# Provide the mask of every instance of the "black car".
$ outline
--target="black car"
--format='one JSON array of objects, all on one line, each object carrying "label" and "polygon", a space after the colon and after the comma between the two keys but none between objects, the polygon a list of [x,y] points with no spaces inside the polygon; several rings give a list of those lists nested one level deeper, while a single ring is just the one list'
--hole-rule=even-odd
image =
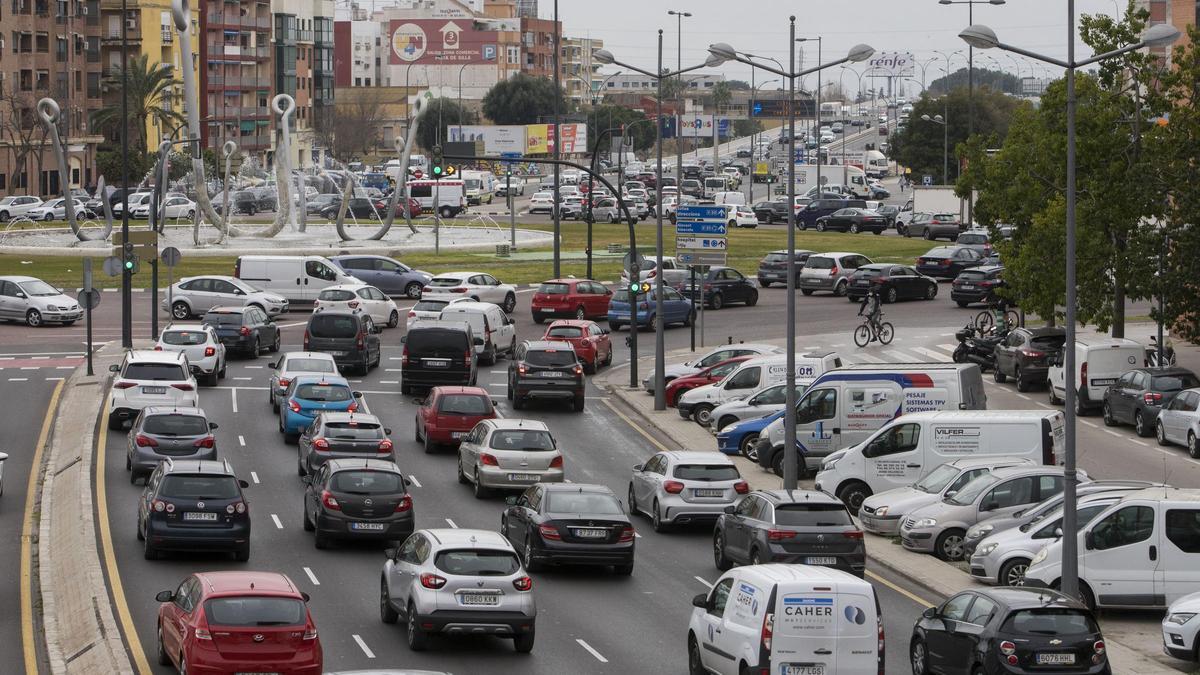
[{"label": "black car", "polygon": [[402,541],[414,532],[413,500],[407,491],[408,481],[394,462],[381,459],[331,459],[309,476],[305,476],[303,529],[314,532],[314,546],[318,549],[327,548],[332,538],[348,540]]},{"label": "black car", "polygon": [[700,199],[704,197],[704,193],[703,186],[700,180],[685,178],[682,182],[680,187],[682,194]]},{"label": "black car", "polygon": [[370,316],[359,308],[346,310],[326,309],[318,307],[310,318],[306,327],[303,340],[303,350],[330,354],[339,368],[357,368],[360,374],[366,374],[381,362],[381,342],[379,336],[383,328],[375,325]]},{"label": "black car", "polygon": [[1178,367],[1160,368],[1137,368],[1124,373],[1117,382],[1109,386],[1103,397],[1103,418],[1106,425],[1132,424],[1137,434],[1144,437],[1153,435],[1158,414],[1180,391],[1200,386],[1200,379],[1189,369]]},{"label": "black car", "polygon": [[582,366],[569,343],[549,341],[525,341],[518,347],[509,364],[508,375],[507,398],[513,402],[513,409],[522,410],[529,399],[539,398],[572,400],[576,412],[584,411],[585,404],[585,386]]},{"label": "black car", "polygon": [[866,556],[863,532],[856,527],[846,506],[836,498],[826,493],[808,490],[756,490],[745,496],[718,518],[713,535],[713,556],[717,568],[724,571],[736,564],[756,565],[774,562],[828,566],[864,577]]},{"label": "black car", "polygon": [[144,557],[149,560],[157,559],[161,551],[231,551],[239,562],[249,560],[251,522],[243,490],[249,486],[246,481],[237,479],[228,461],[175,460],[167,459],[159,464],[150,475],[138,503],[137,539],[144,542]]},{"label": "black car", "polygon": [[325,411],[319,413],[314,421],[300,436],[297,443],[298,457],[298,475],[303,476],[314,473],[329,460],[345,458],[376,459],[390,461],[395,461],[393,442],[388,437],[392,433],[391,429],[384,427],[377,416],[365,413],[334,411]]},{"label": "black car", "polygon": [[1032,386],[1046,383],[1050,359],[1061,350],[1066,340],[1065,329],[1060,327],[1043,327],[1041,328],[1015,328],[994,348],[994,360],[993,377],[996,382],[1003,383],[1010,377],[1016,381],[1017,390],[1021,392],[1028,391]]},{"label": "black car", "polygon": [[[773,283],[787,283],[787,266],[788,254],[787,250],[770,251],[760,262],[757,272],[757,279],[760,286],[767,289]],[[799,288],[799,281],[800,271],[809,256],[814,252],[807,250],[795,250],[794,255],[794,267],[796,278],[795,287]]]},{"label": "black car", "polygon": [[341,195],[334,193],[324,193],[318,195],[312,199],[307,201],[305,206],[307,215],[322,215],[328,208],[332,207],[336,209],[340,207]]},{"label": "black car", "polygon": [[500,531],[517,550],[527,571],[535,573],[547,565],[613,565],[617,574],[630,575],[634,569],[635,531],[620,502],[610,489],[604,486],[573,483],[541,483],[528,488],[520,496],[508,498],[509,506],[502,516]]},{"label": "black car", "polygon": [[976,249],[960,246],[942,246],[933,248],[917,259],[916,269],[923,274],[933,277],[945,279],[955,279],[963,270],[981,265],[983,256]]},{"label": "black car", "polygon": [[990,265],[986,264],[964,270],[955,277],[951,287],[951,298],[960,307],[966,307],[970,304],[975,303],[989,304],[997,299],[996,291],[1004,286],[1002,275],[1004,267],[999,265]]},{"label": "black car", "polygon": [[748,149],[740,149],[735,152],[737,158],[747,158],[751,157],[751,151]]},{"label": "black car", "polygon": [[987,675],[1051,672],[1057,675],[1111,675],[1101,632],[1091,612],[1080,602],[1054,590],[1017,587],[1000,587],[966,591],[953,596],[940,606],[927,608],[915,624],[910,641],[910,661],[914,673],[945,675],[969,672]]},{"label": "black car", "polygon": [[477,361],[474,344],[483,344],[483,337],[474,337],[470,324],[463,321],[422,320],[416,323],[401,340],[403,345],[400,386],[402,394],[409,395],[415,387],[429,387],[446,385],[475,386],[477,377]]},{"label": "black car", "polygon": [[[356,219],[375,220],[379,219],[379,214],[372,200],[365,198],[351,198],[347,204],[346,211],[346,217],[352,217]],[[336,219],[341,207],[340,202],[335,202],[326,206],[319,212],[322,217],[331,220]]]},{"label": "black car", "polygon": [[876,212],[862,208],[843,208],[833,213],[816,219],[815,226],[818,232],[829,230],[847,231],[851,233],[872,232],[877,235],[882,233],[887,227],[887,219]]},{"label": "black car", "polygon": [[239,352],[256,359],[264,348],[271,352],[279,352],[281,337],[279,329],[272,319],[261,308],[252,305],[240,307],[228,306],[210,308],[202,318],[203,324],[212,326],[221,342],[229,350]]},{"label": "black car", "polygon": [[[229,197],[229,205],[231,214],[240,214],[253,215],[262,210],[258,197],[254,192],[247,190],[242,190],[232,193]],[[221,213],[224,206],[225,197],[223,193],[219,193],[212,197],[212,205],[217,213]]]},{"label": "black car", "polygon": [[849,208],[862,209],[866,208],[865,200],[857,199],[847,199],[840,196],[832,198],[823,195],[822,198],[814,199],[798,210],[795,217],[796,224],[802,231],[815,226],[820,218],[834,213],[840,210]]},{"label": "black car", "polygon": [[680,293],[686,298],[695,302],[702,293],[704,305],[717,310],[730,303],[742,303],[748,306],[754,306],[758,300],[758,291],[751,281],[734,268],[713,266],[709,268],[703,279],[697,279],[694,286],[689,276],[679,288]]},{"label": "black car", "polygon": [[133,422],[127,436],[126,468],[130,473],[130,482],[135,483],[139,477],[148,477],[160,462],[168,458],[177,459],[216,460],[218,456],[216,441],[212,433],[219,425],[209,422],[204,411],[200,407],[150,406],[142,409]]},{"label": "black car", "polygon": [[890,229],[895,226],[895,220],[900,211],[898,206],[890,204],[883,205],[880,205],[876,210],[876,212],[887,220],[887,228]]},{"label": "black car", "polygon": [[787,221],[789,214],[789,210],[786,200],[776,200],[756,203],[752,208],[755,215],[759,222],[771,224],[777,221]]},{"label": "black car", "polygon": [[920,273],[911,266],[882,263],[873,263],[858,268],[850,277],[847,296],[851,302],[861,301],[874,288],[878,290],[883,301],[889,303],[904,299],[917,299],[932,300],[937,296],[938,284],[936,280]]}]

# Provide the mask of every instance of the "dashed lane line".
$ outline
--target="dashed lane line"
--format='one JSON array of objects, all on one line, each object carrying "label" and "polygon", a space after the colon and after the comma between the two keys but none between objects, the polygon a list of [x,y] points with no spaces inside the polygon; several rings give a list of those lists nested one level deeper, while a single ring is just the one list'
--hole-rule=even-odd
[{"label": "dashed lane line", "polygon": [[315,586],[319,586],[320,582],[319,581],[313,572],[310,567],[303,567],[302,569],[308,577],[311,583]]},{"label": "dashed lane line", "polygon": [[258,476],[256,472],[252,471],[250,473],[252,480],[253,484],[260,484],[260,481]]},{"label": "dashed lane line", "polygon": [[237,394],[237,387],[233,388],[230,388],[231,394],[231,398],[232,412],[238,413]]},{"label": "dashed lane line", "polygon": [[419,488],[423,487],[418,480],[415,475],[411,475],[408,477],[412,486]]},{"label": "dashed lane line", "polygon": [[279,518],[276,514],[270,514],[270,516],[277,529],[283,529],[283,525]]},{"label": "dashed lane line", "polygon": [[245,441],[244,436],[240,435],[238,435],[238,439],[239,445],[244,447],[246,445]]},{"label": "dashed lane line", "polygon": [[448,518],[445,519],[446,522],[451,528],[456,529],[458,528],[457,524],[452,520]]},{"label": "dashed lane line", "polygon": [[356,643],[366,656],[369,659],[375,659],[376,657],[372,650],[368,647],[362,638],[357,634],[352,634],[352,637]]},{"label": "dashed lane line", "polygon": [[713,585],[712,583],[697,575],[697,576],[692,577],[705,586],[711,589]]},{"label": "dashed lane line", "polygon": [[575,641],[601,663],[608,663],[608,660],[594,648],[581,638],[577,638]]}]

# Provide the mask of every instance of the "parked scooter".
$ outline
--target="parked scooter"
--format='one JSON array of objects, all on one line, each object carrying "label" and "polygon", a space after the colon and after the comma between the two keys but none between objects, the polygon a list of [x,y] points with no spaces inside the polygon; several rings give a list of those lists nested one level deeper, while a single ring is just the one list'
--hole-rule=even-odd
[{"label": "parked scooter", "polygon": [[1167,367],[1176,365],[1176,354],[1172,343],[1168,338],[1164,338],[1162,354],[1162,363],[1159,362],[1158,344],[1155,336],[1151,335],[1149,340],[1149,344],[1145,349],[1145,356],[1144,365],[1148,367]]},{"label": "parked scooter", "polygon": [[956,338],[959,344],[952,355],[954,363],[976,363],[984,373],[995,365],[994,354],[996,346],[1004,339],[1006,333],[986,332],[976,327],[972,324],[967,324],[964,328],[956,332]]}]

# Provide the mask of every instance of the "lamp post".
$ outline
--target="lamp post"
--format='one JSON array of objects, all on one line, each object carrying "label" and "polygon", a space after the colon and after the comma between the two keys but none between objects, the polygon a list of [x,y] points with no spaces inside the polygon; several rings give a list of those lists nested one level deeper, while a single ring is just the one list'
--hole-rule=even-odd
[{"label": "lamp post", "polygon": [[[790,106],[789,115],[789,153],[793,158],[788,164],[788,211],[786,324],[786,370],[784,422],[784,489],[796,489],[798,481],[798,463],[795,433],[796,423],[796,375],[795,364],[796,328],[795,207],[795,168],[794,155],[795,133],[795,108],[796,80],[806,75],[849,62],[860,62],[869,58],[874,52],[873,48],[864,44],[855,45],[845,57],[826,64],[819,63],[811,69],[795,71],[777,70],[754,62],[728,44],[719,43],[710,45],[709,52],[721,62],[734,60],[771,72],[789,81]],[[796,38],[795,33],[795,15],[789,18],[789,67],[795,63]]]},{"label": "lamp post", "polygon": [[553,191],[554,207],[552,211],[553,231],[553,278],[561,278],[561,215],[559,206],[561,202],[560,191],[560,166],[558,162],[561,158],[560,117],[560,106],[561,90],[560,77],[561,25],[559,21],[558,0],[554,0],[553,8],[554,24],[554,42],[553,65],[554,70],[553,115],[554,146],[553,157],[555,161],[553,173]]},{"label": "lamp post", "polygon": [[[684,11],[668,10],[668,15],[677,17],[677,70],[679,76],[675,115],[676,167],[677,194],[682,202],[682,172],[683,158],[682,121],[683,98],[685,86],[682,76],[681,54],[682,32],[682,19],[693,17],[692,13]],[[660,62],[658,71],[662,72],[662,66]],[[660,409],[657,405],[657,392],[656,395],[656,409]],[[701,306],[704,300],[701,296]],[[661,339],[656,337],[656,343]],[[659,91],[661,96],[661,85]],[[661,183],[661,176],[658,181]],[[657,276],[661,278],[661,273]]]},{"label": "lamp post", "polygon": [[[817,74],[817,85],[814,91],[815,96],[814,125],[810,127],[809,135],[817,138],[817,155],[816,160],[817,168],[816,185],[821,186],[821,148],[819,131],[821,126],[821,91],[822,87],[820,70]],[[793,39],[793,42],[801,43],[813,40],[818,42],[818,54],[817,63],[821,64],[823,41],[821,37],[812,38],[802,37]],[[793,155],[790,161],[794,164],[794,142],[792,148]],[[794,209],[794,202],[789,207]],[[793,93],[793,106],[795,105]],[[820,190],[817,195],[820,196]]]},{"label": "lamp post", "polygon": [[[1181,34],[1169,24],[1157,24],[1148,28],[1137,43],[1077,61],[1075,57],[1075,1],[1067,0],[1067,56],[1066,61],[1002,43],[992,29],[984,25],[971,25],[959,33],[960,37],[972,47],[984,49],[997,48],[1062,68],[1066,71],[1067,154],[1066,159],[1066,222],[1065,271],[1066,299],[1064,369],[1066,373],[1075,373],[1076,301],[1076,120],[1075,70],[1085,66],[1143,48],[1169,45]],[[1076,406],[1077,392],[1072,385],[1065,388],[1065,463],[1063,512],[1062,567],[1060,590],[1069,596],[1078,597],[1078,523],[1076,509]]]},{"label": "lamp post", "polygon": [[942,126],[943,130],[943,162],[942,185],[948,185],[948,109],[944,109],[945,116],[939,114],[931,117],[927,114],[923,114],[920,118],[924,121],[934,123]]},{"label": "lamp post", "polygon": [[462,92],[462,75],[464,70],[468,63],[464,63],[460,68],[458,75],[458,110],[457,112],[459,124],[458,134],[460,141],[462,138],[463,115]]}]

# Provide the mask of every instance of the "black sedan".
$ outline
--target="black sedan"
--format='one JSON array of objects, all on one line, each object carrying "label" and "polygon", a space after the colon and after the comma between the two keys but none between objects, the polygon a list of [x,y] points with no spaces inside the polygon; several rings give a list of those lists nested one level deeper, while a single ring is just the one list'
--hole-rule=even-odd
[{"label": "black sedan", "polygon": [[517,550],[528,572],[540,571],[545,565],[613,565],[618,575],[630,575],[634,569],[635,531],[620,502],[610,489],[604,486],[573,483],[541,483],[530,487],[518,497],[508,497],[509,506],[502,515],[500,531]]},{"label": "black sedan", "polygon": [[965,307],[973,303],[990,303],[996,299],[995,292],[1004,286],[1002,275],[1004,267],[999,265],[983,265],[964,270],[953,280],[951,288],[951,299],[960,307]]},{"label": "black sedan", "polygon": [[968,247],[958,246],[944,246],[934,248],[924,254],[917,259],[916,269],[922,273],[935,278],[952,279],[956,278],[963,270],[981,265],[984,257],[976,250]]},{"label": "black sedan", "polygon": [[[1011,673],[1052,672],[1058,675],[1111,675],[1101,632],[1091,612],[1080,602],[1054,590],[1013,587],[1001,587],[966,591],[953,596],[940,606],[928,608],[915,623],[910,641],[910,662],[914,673],[945,675],[969,672],[986,675],[999,675]],[[969,664],[977,664],[972,671],[966,669]]]},{"label": "black sedan", "polygon": [[394,462],[377,459],[331,459],[312,474],[305,477],[303,529],[314,533],[314,546],[319,549],[327,548],[331,539],[387,541],[404,541],[414,530],[413,502],[407,491],[408,481]]},{"label": "black sedan", "polygon": [[[379,213],[372,200],[365,198],[351,198],[346,208],[346,216],[361,219],[375,220],[379,219]],[[340,204],[335,202],[325,207],[320,213],[321,216],[330,220],[336,219],[341,208]]]},{"label": "black sedan", "polygon": [[883,301],[890,303],[903,299],[917,299],[932,300],[937,296],[938,284],[936,280],[920,273],[911,266],[882,263],[875,263],[860,267],[851,275],[847,292],[847,296],[851,302],[858,301],[867,295],[872,288],[877,288]]},{"label": "black sedan", "polygon": [[1200,379],[1189,369],[1178,367],[1161,368],[1137,368],[1124,373],[1116,383],[1109,386],[1103,397],[1103,418],[1106,426],[1116,426],[1120,424],[1132,424],[1137,434],[1144,437],[1153,435],[1158,414],[1180,391],[1200,386]]},{"label": "black sedan", "polygon": [[779,221],[787,221],[789,213],[786,200],[776,200],[774,201],[765,201],[757,203],[753,206],[753,211],[759,222],[770,224]]},{"label": "black sedan", "polygon": [[831,214],[816,219],[816,228],[818,232],[833,230],[847,231],[851,233],[870,232],[881,234],[887,227],[887,218],[874,211],[861,208],[842,208]]},{"label": "black sedan", "polygon": [[680,286],[679,290],[684,297],[694,302],[701,293],[706,306],[717,310],[730,303],[742,303],[748,306],[754,306],[758,300],[758,290],[751,281],[735,269],[727,267],[714,267],[709,268],[703,279],[698,279],[694,286],[690,278]]},{"label": "black sedan", "polygon": [[1050,358],[1061,350],[1066,340],[1065,329],[1060,327],[1042,327],[1040,328],[1018,328],[1011,330],[1002,342],[996,346],[994,352],[995,366],[993,372],[994,381],[1002,384],[1009,376],[1016,381],[1017,391],[1026,392],[1034,385],[1046,383]]}]

